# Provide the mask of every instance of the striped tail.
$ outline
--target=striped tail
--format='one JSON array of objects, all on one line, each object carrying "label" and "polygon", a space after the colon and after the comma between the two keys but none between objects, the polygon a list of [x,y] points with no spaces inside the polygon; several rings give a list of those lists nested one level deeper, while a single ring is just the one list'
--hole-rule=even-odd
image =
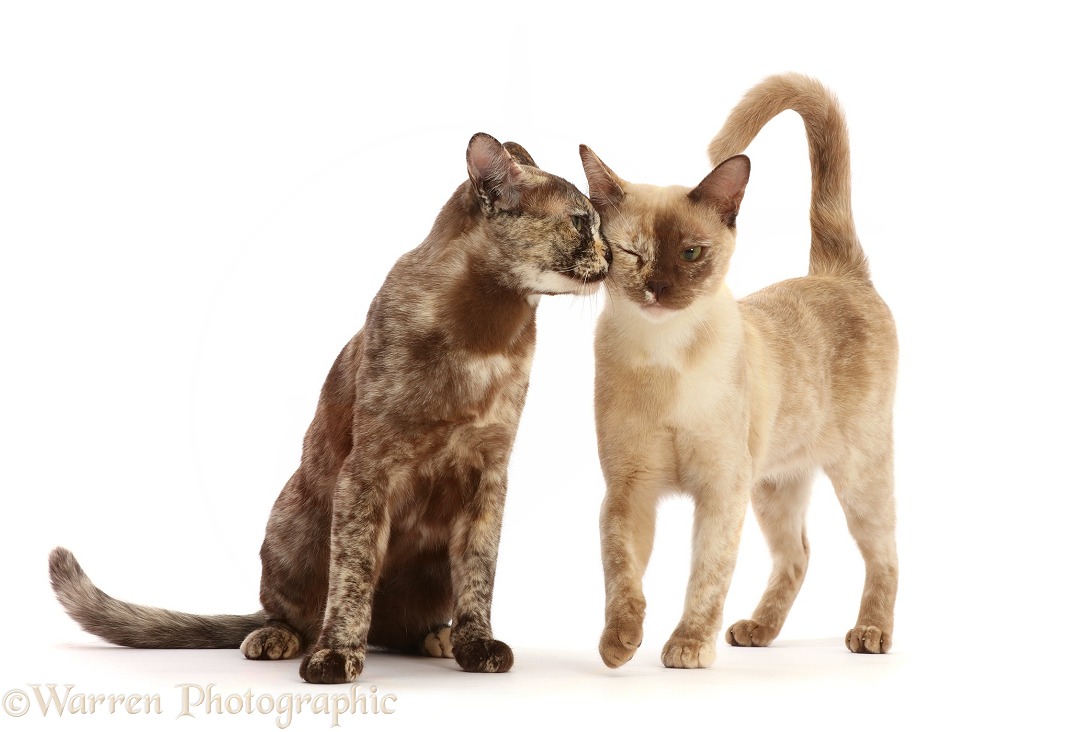
[{"label": "striped tail", "polygon": [[49,555],[49,571],[53,590],[68,614],[87,631],[115,644],[138,648],[238,648],[248,634],[264,625],[265,617],[261,612],[243,616],[231,615],[202,616],[149,607],[116,600],[96,587],[84,572],[71,552],[63,548],[56,548]]},{"label": "striped tail", "polygon": [[834,95],[816,80],[799,74],[788,73],[767,78],[750,90],[732,111],[721,130],[708,146],[710,162],[715,166],[734,155],[742,153],[767,122],[783,111],[794,110],[803,118],[808,138],[812,177],[810,219],[812,235],[809,274],[845,276],[869,280],[868,263],[857,236],[851,211],[849,143],[844,115]]}]

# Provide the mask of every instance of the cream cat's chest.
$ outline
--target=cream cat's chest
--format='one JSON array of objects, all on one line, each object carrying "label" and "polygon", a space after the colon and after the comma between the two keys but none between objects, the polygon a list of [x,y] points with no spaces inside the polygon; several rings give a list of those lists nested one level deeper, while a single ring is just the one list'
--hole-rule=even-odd
[{"label": "cream cat's chest", "polygon": [[715,339],[707,331],[696,338],[692,332],[676,333],[673,325],[664,332],[639,339],[621,350],[620,357],[629,362],[638,375],[635,382],[640,388],[649,392],[646,397],[668,426],[679,429],[709,431],[715,418],[726,419],[738,411],[744,397],[744,360],[741,339],[733,329],[730,336]]},{"label": "cream cat's chest", "polygon": [[741,382],[736,376],[738,369],[735,364],[714,356],[708,359],[700,359],[691,363],[673,363],[653,361],[641,369],[650,375],[643,383],[660,384],[650,396],[664,426],[677,432],[697,434],[711,434],[736,429],[743,416],[743,396]]}]

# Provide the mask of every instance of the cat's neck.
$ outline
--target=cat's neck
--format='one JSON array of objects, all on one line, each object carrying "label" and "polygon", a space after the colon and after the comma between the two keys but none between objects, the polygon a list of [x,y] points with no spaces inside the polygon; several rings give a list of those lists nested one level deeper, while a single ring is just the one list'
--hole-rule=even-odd
[{"label": "cat's neck", "polygon": [[729,289],[724,284],[718,290],[698,298],[687,308],[655,318],[645,312],[634,303],[610,293],[601,317],[622,354],[639,365],[656,365],[678,368],[686,366],[697,358],[700,352],[715,349],[721,351],[736,351],[742,346],[743,326],[738,305]]},{"label": "cat's neck", "polygon": [[493,246],[480,222],[481,211],[467,185],[460,187],[442,211],[422,248],[428,250],[423,265],[430,270],[430,282],[437,282],[429,291],[438,326],[443,326],[455,346],[488,355],[508,353],[534,340],[536,299],[520,289],[506,274],[506,263],[496,257],[500,247]]},{"label": "cat's neck", "polygon": [[460,345],[466,349],[488,354],[505,353],[516,349],[521,341],[533,341],[535,333],[535,305],[524,292],[504,281],[502,269],[489,262],[480,253],[474,254],[472,250],[468,254],[466,265],[446,291],[441,311],[451,326],[449,330]]},{"label": "cat's neck", "polygon": [[481,214],[479,205],[471,189],[471,185],[467,182],[460,185],[441,209],[428,236],[421,246],[435,248],[453,242],[476,228]]}]

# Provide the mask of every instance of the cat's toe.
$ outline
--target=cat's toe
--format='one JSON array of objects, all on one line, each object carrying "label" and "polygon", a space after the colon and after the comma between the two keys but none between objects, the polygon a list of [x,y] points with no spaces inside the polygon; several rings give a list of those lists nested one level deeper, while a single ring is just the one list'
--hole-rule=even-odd
[{"label": "cat's toe", "polygon": [[768,647],[777,635],[775,628],[762,625],[753,620],[739,620],[730,626],[726,633],[726,640],[731,646],[750,647]]},{"label": "cat's toe", "polygon": [[354,650],[339,650],[322,648],[314,650],[304,658],[300,668],[300,676],[309,683],[326,684],[346,683],[354,681],[360,674],[364,667],[364,653]]},{"label": "cat's toe", "polygon": [[264,627],[251,632],[241,644],[240,649],[246,658],[253,660],[272,660],[289,659],[297,655],[301,647],[301,641],[297,634],[289,630],[277,627]]},{"label": "cat's toe", "polygon": [[642,623],[640,619],[626,618],[620,618],[608,624],[603,631],[599,646],[600,655],[605,664],[611,668],[618,668],[633,658],[641,644],[642,638]]},{"label": "cat's toe", "polygon": [[495,673],[506,672],[512,667],[514,659],[512,650],[503,642],[491,639],[478,639],[453,645],[451,650],[458,664],[464,671],[482,673]]},{"label": "cat's toe", "polygon": [[715,644],[711,638],[702,640],[687,638],[672,637],[665,645],[661,657],[664,667],[688,669],[706,668],[712,665],[715,659]]},{"label": "cat's toe", "polygon": [[422,655],[438,658],[453,658],[453,649],[450,635],[451,631],[451,627],[446,625],[431,632],[425,638],[421,650]]},{"label": "cat's toe", "polygon": [[863,626],[856,627],[848,631],[845,640],[846,646],[852,653],[881,654],[888,652],[892,646],[891,633],[875,626]]}]

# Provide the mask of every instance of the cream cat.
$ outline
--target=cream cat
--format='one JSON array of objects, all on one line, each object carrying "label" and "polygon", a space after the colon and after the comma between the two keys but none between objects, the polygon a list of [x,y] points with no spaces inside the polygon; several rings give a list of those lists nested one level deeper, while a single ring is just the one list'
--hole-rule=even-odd
[{"label": "cream cat", "polygon": [[[661,652],[665,667],[690,668],[710,666],[749,500],[772,551],[773,567],[768,586],[752,617],[730,625],[726,640],[738,646],[767,646],[777,636],[803,581],[809,552],[804,525],[811,481],[818,468],[830,477],[867,567],[858,621],[845,637],[852,652],[881,653],[890,650],[897,579],[892,450],[892,410],[898,354],[892,314],[873,287],[851,216],[848,143],[843,114],[832,95],[813,79],[789,74],[770,78],[748,92],[708,150],[715,169],[694,188],[641,186],[623,181],[584,145],[580,153],[605,238],[615,253],[607,281],[608,301],[597,326],[595,401],[600,459],[608,488],[600,520],[606,592],[606,624],[599,646],[605,664],[616,668],[631,659],[641,642],[645,604],[641,580],[652,550],[657,500],[669,491],[682,491],[695,499],[692,566],[682,619]],[[750,160],[739,154],[771,118],[788,108],[797,111],[805,121],[813,176],[809,275],[772,285],[736,303],[724,282],[735,241],[735,221],[750,172]]]}]

